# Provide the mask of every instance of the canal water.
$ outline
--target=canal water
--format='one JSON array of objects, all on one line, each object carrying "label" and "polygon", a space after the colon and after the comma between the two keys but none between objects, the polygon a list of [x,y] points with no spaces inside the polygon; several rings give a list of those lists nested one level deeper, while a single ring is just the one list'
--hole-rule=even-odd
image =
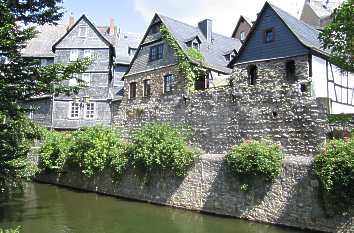
[{"label": "canal water", "polygon": [[22,226],[21,233],[307,233],[302,231],[256,223],[238,219],[213,216],[189,211],[127,200],[90,193],[80,192],[69,189],[44,184],[32,183],[27,183],[23,194],[14,197],[5,203],[0,203],[0,228],[5,228],[17,226]]}]

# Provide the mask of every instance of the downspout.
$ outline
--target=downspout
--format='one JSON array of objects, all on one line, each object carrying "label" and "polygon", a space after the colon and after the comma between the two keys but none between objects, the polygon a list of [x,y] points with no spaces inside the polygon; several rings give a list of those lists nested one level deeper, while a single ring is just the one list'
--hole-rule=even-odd
[{"label": "downspout", "polygon": [[55,94],[54,94],[55,92],[55,90],[52,94],[52,102],[51,117],[51,131],[55,130],[54,129],[54,102],[55,104],[54,98]]}]

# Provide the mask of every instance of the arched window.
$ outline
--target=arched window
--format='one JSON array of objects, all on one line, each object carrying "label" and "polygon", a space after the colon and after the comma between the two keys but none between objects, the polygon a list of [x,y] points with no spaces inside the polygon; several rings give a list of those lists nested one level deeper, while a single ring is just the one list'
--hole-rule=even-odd
[{"label": "arched window", "polygon": [[255,65],[251,65],[248,67],[248,71],[249,83],[251,85],[256,85],[257,73],[257,66]]},{"label": "arched window", "polygon": [[294,60],[290,60],[286,62],[286,80],[292,83],[294,83],[296,81],[295,68],[295,62]]}]

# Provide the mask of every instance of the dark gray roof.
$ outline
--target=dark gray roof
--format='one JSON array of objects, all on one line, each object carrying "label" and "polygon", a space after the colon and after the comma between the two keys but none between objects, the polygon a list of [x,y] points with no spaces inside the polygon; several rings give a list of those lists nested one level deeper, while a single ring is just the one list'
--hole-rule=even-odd
[{"label": "dark gray roof", "polygon": [[118,37],[116,31],[117,33],[117,27],[115,27],[115,32],[114,34],[110,34],[109,31],[109,26],[95,26],[97,29],[105,39],[109,41],[112,45],[115,45]]},{"label": "dark gray roof", "polygon": [[26,57],[54,57],[54,53],[52,51],[52,46],[60,37],[66,33],[67,29],[67,25],[57,24],[59,25],[47,25],[39,26],[35,29],[39,32],[38,33],[35,38],[31,39],[28,43],[26,47],[22,50],[22,55]]},{"label": "dark gray roof", "polygon": [[141,40],[143,35],[142,35],[138,33],[124,32],[120,32],[118,35],[118,40],[117,40],[115,45],[116,55],[115,63],[120,64],[124,64],[129,65],[134,56],[129,54],[129,48],[133,48],[137,49]]},{"label": "dark gray roof", "polygon": [[277,14],[287,26],[299,40],[303,45],[315,51],[327,56],[328,55],[328,51],[324,50],[321,45],[321,43],[319,39],[319,35],[320,31],[316,30],[316,29],[300,20],[299,20],[290,14],[286,12],[272,4],[268,3]]},{"label": "dark gray roof", "polygon": [[190,39],[197,36],[201,41],[200,47],[200,51],[203,55],[206,61],[206,66],[209,68],[226,73],[231,73],[231,69],[227,68],[228,63],[224,56],[231,51],[234,50],[238,51],[241,46],[241,42],[237,39],[232,38],[221,35],[216,33],[212,33],[212,38],[211,42],[207,42],[207,41],[203,34],[198,27],[189,25],[171,18],[158,14],[158,15],[162,21],[171,32],[172,33],[182,49],[186,52],[188,48],[186,44]]}]

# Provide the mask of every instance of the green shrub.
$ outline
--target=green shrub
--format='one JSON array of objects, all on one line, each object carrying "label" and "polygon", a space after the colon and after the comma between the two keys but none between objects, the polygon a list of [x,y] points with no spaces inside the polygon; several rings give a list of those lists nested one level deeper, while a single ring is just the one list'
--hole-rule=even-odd
[{"label": "green shrub", "polygon": [[341,201],[337,202],[346,205],[354,202],[354,141],[353,135],[351,138],[345,139],[338,139],[332,140],[326,143],[318,156],[316,157],[314,162],[315,166],[315,171],[319,178],[323,188],[324,194],[330,199],[339,200]]},{"label": "green shrub", "polygon": [[175,174],[182,177],[193,163],[195,158],[199,153],[197,150],[192,148],[187,145],[187,139],[185,134],[181,129],[169,126],[169,125],[161,123],[148,123],[134,133],[132,138],[133,144],[131,153],[134,165],[141,166],[147,170],[158,169],[166,169],[174,171]]},{"label": "green shrub", "polygon": [[8,229],[1,229],[0,227],[0,233],[19,233],[20,231],[20,227],[16,227],[18,228]]},{"label": "green shrub", "polygon": [[69,150],[71,164],[78,165],[81,169],[83,174],[90,177],[101,171],[107,167],[111,167],[115,171],[116,175],[120,175],[124,170],[128,161],[126,154],[126,145],[116,130],[110,128],[100,127],[91,127],[89,128],[84,128],[74,132],[71,139],[71,144]]},{"label": "green shrub", "polygon": [[282,152],[280,146],[273,144],[268,144],[264,142],[256,141],[246,141],[234,147],[233,147],[231,151],[227,154],[225,159],[227,165],[233,174],[238,175],[262,176],[268,178],[266,179],[272,180],[278,176],[281,172],[282,156],[283,158]]},{"label": "green shrub", "polygon": [[45,131],[43,138],[44,142],[41,147],[39,151],[40,161],[39,166],[46,170],[62,170],[67,158],[70,144],[71,140],[70,139],[70,134],[66,134],[54,131]]}]

